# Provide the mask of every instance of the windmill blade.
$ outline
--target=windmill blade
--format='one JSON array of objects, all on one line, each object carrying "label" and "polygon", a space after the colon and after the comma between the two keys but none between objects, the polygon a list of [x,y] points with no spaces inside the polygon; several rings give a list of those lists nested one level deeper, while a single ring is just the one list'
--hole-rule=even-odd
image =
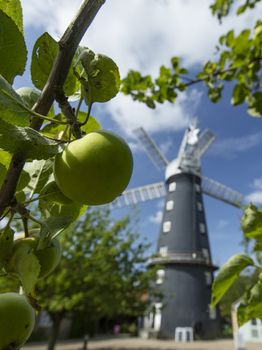
[{"label": "windmill blade", "polygon": [[202,177],[202,192],[210,196],[223,201],[236,207],[241,208],[243,204],[244,196],[240,193],[216,181],[207,177]]},{"label": "windmill blade", "polygon": [[158,198],[160,198],[166,195],[165,183],[163,182],[159,182],[157,183],[156,183],[128,190],[123,192],[123,194],[116,199],[111,203],[110,202],[109,206],[111,209],[120,208],[126,206],[133,205],[139,202],[143,202],[148,200],[152,200]]},{"label": "windmill blade", "polygon": [[214,141],[215,140],[215,136],[210,130],[206,129],[201,134],[198,141],[197,147],[196,149],[199,156],[200,157],[203,155]]},{"label": "windmill blade", "polygon": [[138,128],[133,131],[136,136],[145,150],[147,154],[154,164],[158,169],[165,169],[169,162],[168,161],[159,149],[155,143],[141,126],[140,128]]}]

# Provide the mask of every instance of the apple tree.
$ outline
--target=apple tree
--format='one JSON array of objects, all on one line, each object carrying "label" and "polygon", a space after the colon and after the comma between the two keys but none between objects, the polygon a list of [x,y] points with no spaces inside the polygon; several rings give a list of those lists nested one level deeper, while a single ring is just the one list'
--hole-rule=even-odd
[{"label": "apple tree", "polygon": [[[101,7],[106,0],[84,0],[73,20],[58,42],[46,32],[37,39],[32,50],[30,72],[33,87],[25,87],[15,90],[14,85],[15,76],[24,74],[28,54],[23,33],[22,7],[19,0],[10,1],[0,0],[0,168],[0,218],[1,222],[0,241],[0,278],[13,278],[20,284],[20,294],[11,292],[0,294],[1,319],[0,326],[4,333],[8,328],[7,337],[1,336],[0,349],[18,350],[29,337],[34,325],[34,314],[33,309],[37,310],[39,305],[36,289],[37,282],[52,273],[62,256],[58,236],[84,213],[88,205],[108,203],[120,195],[128,184],[132,173],[132,154],[126,142],[116,134],[103,130],[91,113],[93,103],[106,103],[118,93],[120,86],[120,78],[118,68],[112,59],[102,54],[98,54],[87,48],[79,46],[80,41]],[[21,309],[21,320],[11,326],[9,317],[1,317],[9,312],[12,316],[16,307]],[[14,228],[18,220],[23,226],[22,232],[17,235]],[[77,101],[76,105],[72,105],[71,101]]]}]

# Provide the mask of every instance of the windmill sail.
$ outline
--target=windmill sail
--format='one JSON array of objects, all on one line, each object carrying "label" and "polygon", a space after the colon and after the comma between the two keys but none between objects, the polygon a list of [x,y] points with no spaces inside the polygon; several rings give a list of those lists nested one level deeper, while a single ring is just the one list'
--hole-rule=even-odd
[{"label": "windmill sail", "polygon": [[160,169],[165,169],[168,163],[167,159],[165,157],[156,145],[155,143],[141,126],[140,128],[138,128],[133,131],[136,136],[145,150],[149,157],[157,168]]},{"label": "windmill sail", "polygon": [[202,192],[212,197],[225,202],[236,207],[242,208],[241,207],[243,206],[244,196],[240,193],[216,181],[207,177],[202,176]]}]

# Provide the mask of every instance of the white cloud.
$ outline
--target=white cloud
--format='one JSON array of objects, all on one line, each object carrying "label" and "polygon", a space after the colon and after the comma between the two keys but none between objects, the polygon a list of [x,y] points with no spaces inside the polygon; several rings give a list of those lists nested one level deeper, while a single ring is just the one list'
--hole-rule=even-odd
[{"label": "white cloud", "polygon": [[262,191],[262,178],[256,178],[258,179],[254,179],[253,184],[252,186],[257,189],[261,189]]},{"label": "white cloud", "polygon": [[246,201],[255,204],[261,205],[262,203],[262,178],[257,178],[256,180],[255,178],[251,186],[253,187],[254,191],[253,191],[246,196]]},{"label": "white cloud", "polygon": [[258,133],[252,134],[238,137],[234,138],[230,138],[222,140],[216,141],[212,147],[209,152],[209,154],[213,154],[228,157],[236,156],[234,155],[239,152],[244,152],[262,143],[262,133],[260,132]]},{"label": "white cloud", "polygon": [[199,103],[200,103],[201,95],[197,90],[193,90],[190,92],[179,95],[175,104],[166,103],[162,105],[158,105],[155,109],[150,109],[143,104],[138,102],[134,102],[130,97],[120,94],[114,99],[105,104],[96,105],[101,114],[109,112],[112,118],[122,129],[126,133],[133,137],[132,131],[136,128],[143,126],[147,132],[153,133],[161,131],[170,130],[176,131],[181,129],[188,125],[188,121],[195,115],[195,111]]},{"label": "white cloud", "polygon": [[[184,64],[190,67],[212,57],[215,45],[219,36],[233,27],[238,31],[242,28],[252,25],[262,8],[262,3],[257,10],[240,16],[229,16],[223,21],[223,25],[219,25],[218,20],[212,16],[209,8],[210,0],[133,0],[128,2],[121,0],[109,0],[103,5],[83,39],[82,44],[88,46],[96,52],[100,52],[108,55],[116,61],[120,69],[121,77],[125,76],[130,68],[139,70],[144,74],[157,74],[158,68],[161,64],[168,65],[172,56],[181,56]],[[181,95],[174,105],[166,103],[155,110],[151,110],[141,104],[136,103],[124,96],[119,96],[107,105],[115,121],[128,133],[134,128],[142,125],[150,132],[155,132],[163,130],[178,130],[185,127],[189,120],[194,114],[201,95],[195,91]],[[58,40],[75,14],[81,2],[80,0],[36,0],[32,1],[22,0],[25,25],[46,30]]]},{"label": "white cloud", "polygon": [[262,204],[262,190],[260,191],[255,191],[246,196],[246,200],[251,203],[256,204]]},{"label": "white cloud", "polygon": [[[168,0],[164,1],[154,0],[134,0],[128,2],[121,0],[110,0],[103,5],[86,35],[83,42],[95,50],[102,51],[115,58],[125,74],[127,68],[142,69],[151,72],[162,63],[167,63],[170,57],[175,55],[182,56],[185,63],[190,65],[198,63],[212,56],[214,47],[220,35],[233,27],[238,31],[245,26],[251,26],[259,16],[259,11],[262,5],[258,5],[256,12],[249,12],[241,16],[229,15],[220,25],[209,9],[210,0]],[[52,0],[36,0],[32,1],[22,0],[25,25],[43,28],[57,37],[61,36],[70,21],[76,12],[81,2],[80,0],[62,0],[58,1]]]}]

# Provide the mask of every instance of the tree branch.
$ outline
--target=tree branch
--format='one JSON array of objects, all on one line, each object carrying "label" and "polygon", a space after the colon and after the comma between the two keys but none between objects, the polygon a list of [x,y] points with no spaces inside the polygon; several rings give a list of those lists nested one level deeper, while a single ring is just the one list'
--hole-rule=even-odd
[{"label": "tree branch", "polygon": [[[59,51],[48,79],[39,99],[33,108],[34,111],[43,115],[47,115],[54,101],[56,92],[61,89],[65,81],[72,61],[75,53],[83,36],[98,12],[106,0],[84,0],[78,12],[70,24],[59,42]],[[17,184],[22,170],[26,160],[18,155],[14,155],[11,162],[1,189],[0,192],[0,217],[2,214],[7,206],[8,207],[14,196]],[[43,121],[38,118],[33,118],[30,127],[36,130],[40,130]]]}]

